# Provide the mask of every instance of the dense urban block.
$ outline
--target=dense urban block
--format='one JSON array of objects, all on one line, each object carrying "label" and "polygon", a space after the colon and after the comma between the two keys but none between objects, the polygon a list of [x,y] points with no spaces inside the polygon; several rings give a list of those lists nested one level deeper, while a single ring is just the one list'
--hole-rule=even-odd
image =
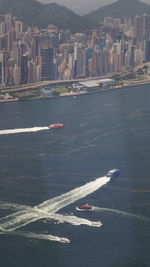
[{"label": "dense urban block", "polygon": [[118,19],[120,18],[105,17],[102,25],[97,29],[79,33],[72,34],[69,30],[60,30],[54,25],[48,25],[46,29],[28,28],[20,21],[8,14],[0,14],[0,88],[14,86],[18,86],[24,84],[36,83],[49,80],[67,80],[91,77],[95,77],[105,75],[109,73],[117,73],[122,71],[126,71],[130,68],[141,64],[150,60],[150,15],[137,16],[133,19],[128,18]]}]

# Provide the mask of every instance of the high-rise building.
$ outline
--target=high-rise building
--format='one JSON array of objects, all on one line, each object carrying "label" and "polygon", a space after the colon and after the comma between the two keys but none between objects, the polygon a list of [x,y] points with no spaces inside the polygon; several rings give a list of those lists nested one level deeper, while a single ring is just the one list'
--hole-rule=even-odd
[{"label": "high-rise building", "polygon": [[42,67],[41,73],[41,77],[42,81],[47,80],[51,80],[53,76],[53,50],[50,48],[42,48],[41,51]]},{"label": "high-rise building", "polygon": [[135,46],[133,46],[131,47],[130,56],[130,66],[135,66]]},{"label": "high-rise building", "polygon": [[133,32],[134,36],[137,41],[142,41],[144,37],[144,29],[145,31],[144,26],[144,21],[143,17],[136,16],[134,19],[133,28]]},{"label": "high-rise building", "polygon": [[23,22],[22,22],[18,20],[15,21],[15,26],[16,38],[17,40],[22,38],[23,30]]},{"label": "high-rise building", "polygon": [[20,74],[20,69],[17,64],[15,64],[13,72],[14,80],[14,85],[20,85],[20,77],[21,79]]},{"label": "high-rise building", "polygon": [[7,53],[2,51],[0,51],[0,85],[1,87],[5,86],[6,78],[6,70],[7,62],[6,64],[7,57]]},{"label": "high-rise building", "polygon": [[28,57],[25,53],[23,56],[22,54],[21,61],[21,82],[22,84],[26,84],[28,81]]},{"label": "high-rise building", "polygon": [[31,49],[31,56],[35,61],[36,57],[40,56],[41,50],[41,39],[39,35],[34,35],[32,36]]},{"label": "high-rise building", "polygon": [[150,40],[146,42],[146,53],[145,58],[147,62],[150,61]]}]

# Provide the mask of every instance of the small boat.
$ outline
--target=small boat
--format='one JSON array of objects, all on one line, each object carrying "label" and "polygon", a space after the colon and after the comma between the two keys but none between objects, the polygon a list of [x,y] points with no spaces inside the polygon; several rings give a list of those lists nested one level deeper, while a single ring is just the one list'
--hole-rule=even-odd
[{"label": "small boat", "polygon": [[81,211],[91,211],[92,210],[92,206],[88,204],[83,204],[85,205],[80,205],[76,207],[76,210]]},{"label": "small boat", "polygon": [[51,129],[57,129],[64,128],[64,124],[60,123],[56,123],[48,125],[48,128]]},{"label": "small boat", "polygon": [[113,169],[109,171],[106,175],[106,177],[114,178],[115,177],[119,176],[120,172],[118,169]]}]

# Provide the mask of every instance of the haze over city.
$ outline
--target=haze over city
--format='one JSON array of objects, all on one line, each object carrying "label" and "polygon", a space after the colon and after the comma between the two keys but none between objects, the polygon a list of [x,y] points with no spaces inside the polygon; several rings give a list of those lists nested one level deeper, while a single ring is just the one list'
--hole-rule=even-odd
[{"label": "haze over city", "polygon": [[[50,3],[54,2],[58,4],[63,5],[71,9],[75,12],[81,15],[87,14],[87,13],[95,10],[103,6],[116,2],[118,0],[92,0],[94,1],[88,0],[39,0],[40,2],[45,3]],[[142,0],[140,1],[146,3],[150,4],[150,0]]]}]

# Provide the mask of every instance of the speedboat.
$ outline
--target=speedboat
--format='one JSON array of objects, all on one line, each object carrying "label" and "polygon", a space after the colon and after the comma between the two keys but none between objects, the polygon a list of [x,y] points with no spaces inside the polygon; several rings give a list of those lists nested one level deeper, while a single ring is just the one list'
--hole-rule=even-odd
[{"label": "speedboat", "polygon": [[80,205],[76,207],[76,210],[81,211],[91,211],[92,210],[92,206],[88,204],[83,204],[85,205]]},{"label": "speedboat", "polygon": [[113,178],[119,176],[120,172],[119,169],[113,169],[107,172],[109,173],[106,174],[106,178],[107,177]]},{"label": "speedboat", "polygon": [[64,124],[60,123],[56,123],[48,125],[48,128],[51,129],[57,129],[64,128]]}]

